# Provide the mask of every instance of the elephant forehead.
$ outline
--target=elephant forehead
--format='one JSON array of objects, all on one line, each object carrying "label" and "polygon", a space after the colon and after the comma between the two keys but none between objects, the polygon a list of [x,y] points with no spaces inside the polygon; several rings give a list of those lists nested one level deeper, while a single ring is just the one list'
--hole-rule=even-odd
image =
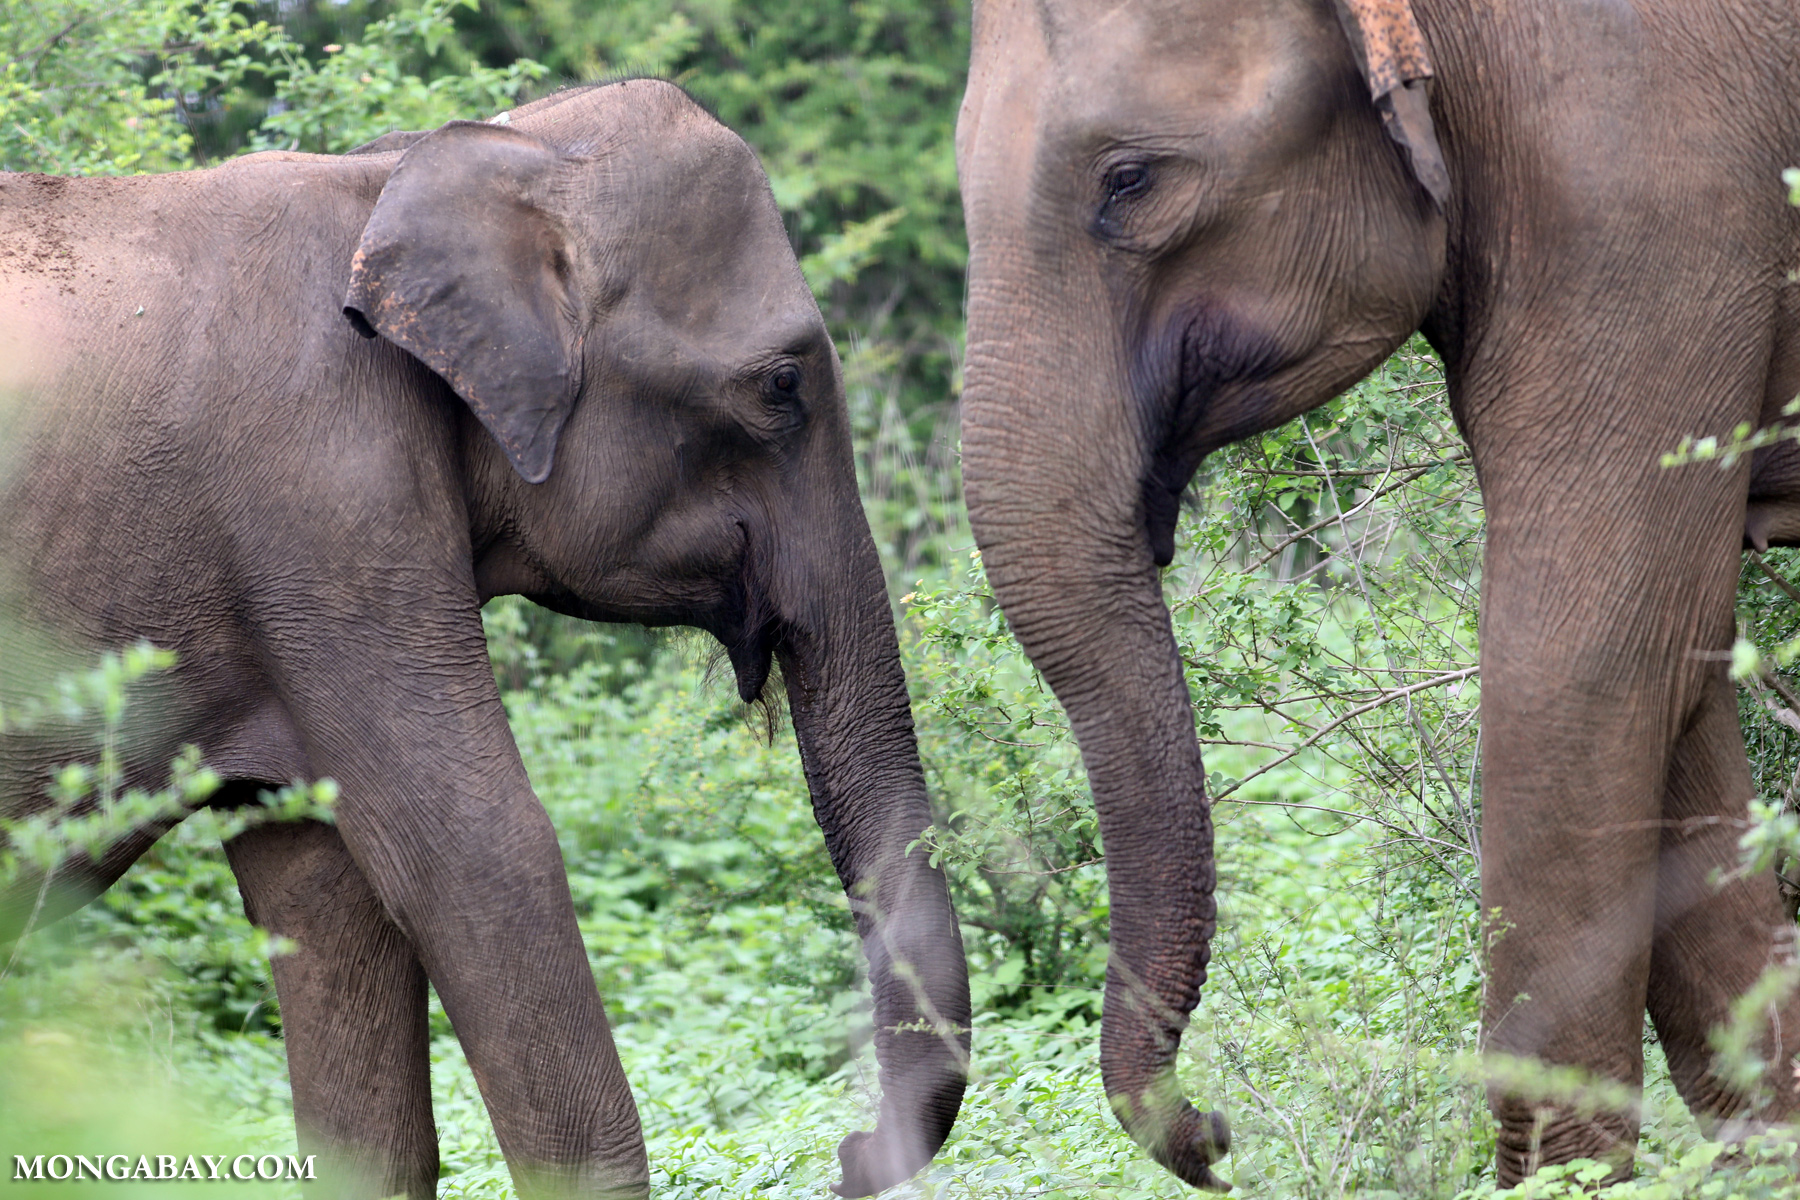
[{"label": "elephant forehead", "polygon": [[789,316],[818,318],[816,308],[771,199],[741,193],[727,180],[701,180],[685,195],[670,194],[633,229],[633,285],[671,324],[736,341],[770,322]]},{"label": "elephant forehead", "polygon": [[[1296,102],[1315,86],[1318,16],[1288,4],[1251,5],[1138,3],[1105,4],[1084,0],[1048,0],[1040,5],[1008,5],[978,29],[966,122],[989,147],[1003,140],[985,130],[1004,131],[1004,142],[1016,152],[1027,141],[1033,157],[1067,156],[1077,165],[1114,143],[1125,142],[1154,151],[1185,152],[1204,159],[1233,147],[1246,148],[1291,124]],[[966,151],[976,153],[972,137]]]},{"label": "elephant forehead", "polygon": [[662,324],[730,342],[772,315],[807,310],[817,314],[763,170],[743,141],[691,104],[673,125],[654,120],[610,131],[607,143],[574,160],[558,181],[557,215],[581,251],[590,290],[590,309],[598,313],[613,310],[629,298]]},{"label": "elephant forehead", "polygon": [[649,78],[575,89],[567,98],[553,97],[505,115],[512,128],[536,137],[575,160],[558,182],[565,206],[583,215],[582,227],[625,242],[654,243],[662,251],[672,239],[687,253],[707,254],[728,241],[765,240],[772,234],[785,246],[786,236],[764,172],[751,147],[673,84]]}]

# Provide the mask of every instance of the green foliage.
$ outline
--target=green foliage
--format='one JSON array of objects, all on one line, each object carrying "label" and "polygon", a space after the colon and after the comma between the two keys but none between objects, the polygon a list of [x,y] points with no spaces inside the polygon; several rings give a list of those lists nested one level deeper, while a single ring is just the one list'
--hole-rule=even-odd
[{"label": "green foliage", "polygon": [[435,59],[454,36],[453,9],[475,7],[475,0],[427,0],[415,6],[401,7],[364,27],[359,41],[322,47],[322,61],[291,51],[284,56],[284,70],[257,139],[259,148],[281,148],[338,154],[393,129],[431,129],[451,119],[481,118],[512,106],[529,84],[546,76],[546,67],[524,58],[497,69],[473,64],[465,70],[429,78],[408,70],[408,55],[421,50],[427,59]]},{"label": "green foliage", "polygon": [[[1768,426],[1756,428],[1749,423],[1740,423],[1723,439],[1711,435],[1703,437],[1683,436],[1675,450],[1661,456],[1661,464],[1664,468],[1683,466],[1696,462],[1716,462],[1721,468],[1729,469],[1746,456],[1758,450],[1781,442],[1800,439],[1800,427],[1778,421]],[[1800,414],[1800,396],[1783,405],[1780,414],[1783,418]]]},{"label": "green foliage", "polygon": [[[0,967],[0,983],[23,961],[28,974],[64,965],[69,942],[110,942],[125,959],[175,967],[174,975],[149,974],[163,1003],[178,1004],[215,1029],[274,1028],[276,1017],[266,967],[267,955],[281,949],[267,934],[246,924],[233,881],[217,849],[226,840],[264,821],[330,820],[337,787],[329,780],[294,784],[222,813],[207,807],[222,782],[191,746],[182,748],[171,767],[169,784],[155,791],[126,786],[122,752],[129,704],[146,682],[175,665],[173,653],[142,643],[123,652],[105,654],[95,668],[51,680],[43,692],[0,712],[0,729],[17,742],[52,732],[90,731],[97,762],[64,764],[49,783],[46,806],[13,818],[0,817],[0,894],[26,888],[33,897],[22,932]],[[75,862],[98,860],[107,847],[138,827],[186,822],[145,855],[127,879],[82,914],[75,927],[44,947],[37,920],[59,871]]]},{"label": "green foliage", "polygon": [[[788,912],[778,936],[792,938],[776,981],[805,987],[822,998],[850,985],[858,956],[848,907],[810,814],[810,801],[791,740],[761,741],[741,704],[708,688],[704,671],[687,653],[669,653],[648,676],[601,660],[506,696],[514,731],[540,797],[556,816],[580,911],[596,921],[651,919],[660,929],[701,937],[712,922],[726,920],[742,906]],[[602,980],[618,982],[608,995],[630,986],[631,966],[602,964]]]},{"label": "green foliage", "polygon": [[584,80],[616,72],[665,74],[689,87],[758,150],[799,248],[820,269],[813,282],[867,332],[877,311],[907,327],[901,335],[940,343],[954,337],[960,314],[962,247],[952,142],[955,113],[968,57],[968,9],[954,0],[894,0],[857,4],[810,4],[797,0],[631,0],[599,7],[562,0],[496,0],[468,24],[464,40],[483,61],[498,62],[529,55],[566,79]]},{"label": "green foliage", "polygon": [[1674,1154],[1641,1154],[1637,1178],[1604,1186],[1612,1168],[1588,1159],[1543,1168],[1515,1188],[1495,1189],[1490,1184],[1461,1194],[1457,1200],[1706,1200],[1791,1200],[1800,1195],[1800,1182],[1796,1182],[1794,1166],[1799,1145],[1791,1133],[1753,1135],[1732,1146],[1701,1140]]},{"label": "green foliage", "polygon": [[[11,1154],[150,1155],[156,1155],[220,1154],[223,1147],[279,1154],[297,1153],[278,1043],[255,1034],[224,1039],[194,1035],[179,1010],[162,1005],[146,987],[141,962],[110,962],[95,956],[36,973],[28,981],[0,982],[0,1148],[6,1155],[0,1194],[18,1198],[89,1196],[180,1198],[217,1196],[232,1189],[215,1182],[122,1183],[20,1182],[13,1179]],[[300,1200],[299,1187],[284,1182],[235,1191],[265,1200]]]},{"label": "green foliage", "polygon": [[572,674],[587,664],[602,664],[604,677],[615,691],[645,672],[668,640],[663,632],[636,626],[602,625],[558,614],[517,597],[500,597],[486,605],[482,613],[491,660],[502,692],[523,691],[550,677]]},{"label": "green foliage", "polygon": [[125,787],[120,742],[129,690],[147,677],[173,666],[172,654],[142,643],[121,653],[107,653],[93,670],[55,680],[45,695],[26,698],[0,717],[0,728],[17,740],[44,735],[51,726],[77,730],[97,724],[97,765],[77,762],[62,766],[49,783],[46,807],[17,817],[0,817],[0,888],[28,879],[42,878],[27,928],[32,924],[59,865],[74,857],[97,858],[109,845],[139,825],[175,818],[205,801],[220,785],[217,775],[203,766],[192,746],[184,749],[172,766],[170,786],[157,792]]},{"label": "green foliage", "polygon": [[1611,1167],[1585,1159],[1558,1166],[1545,1167],[1516,1188],[1496,1190],[1485,1188],[1466,1193],[1458,1200],[1701,1200],[1792,1200],[1800,1191],[1793,1172],[1797,1145],[1792,1135],[1756,1136],[1730,1149],[1716,1142],[1699,1143],[1674,1160],[1660,1162],[1634,1180],[1603,1186]]},{"label": "green foliage", "polygon": [[1749,551],[1738,588],[1739,637],[1733,649],[1732,676],[1740,682],[1739,714],[1757,791],[1742,844],[1746,857],[1745,871],[1776,869],[1790,918],[1800,914],[1800,737],[1800,664],[1796,664],[1796,651],[1800,649],[1800,592],[1791,581],[1800,566],[1800,551],[1776,548],[1763,555]]},{"label": "green foliage", "polygon": [[922,752],[939,814],[924,840],[935,862],[948,872],[960,917],[980,933],[968,939],[977,1001],[1007,1011],[1099,1015],[1099,988],[1104,981],[1107,902],[1093,804],[1061,709],[1022,656],[987,590],[977,555],[970,553],[966,569],[936,586],[921,585],[903,600],[918,638],[907,657],[920,722]]},{"label": "green foliage", "polygon": [[278,26],[249,17],[234,0],[132,0],[46,0],[0,6],[0,168],[67,174],[123,174],[174,169],[191,162],[195,113],[233,100],[291,46]]}]

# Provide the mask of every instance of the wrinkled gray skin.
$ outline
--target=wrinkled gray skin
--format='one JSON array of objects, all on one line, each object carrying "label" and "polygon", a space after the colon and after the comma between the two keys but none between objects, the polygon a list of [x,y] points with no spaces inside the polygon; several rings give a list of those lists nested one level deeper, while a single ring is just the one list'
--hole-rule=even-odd
[{"label": "wrinkled gray skin", "polygon": [[[179,652],[179,666],[129,736],[129,782],[155,786],[184,742],[226,777],[225,804],[296,777],[338,780],[336,823],[260,827],[227,846],[250,916],[300,946],[275,963],[302,1147],[331,1166],[311,1196],[434,1196],[439,1161],[427,1087],[426,980],[435,986],[464,1046],[523,1195],[644,1196],[648,1178],[640,1125],[583,948],[557,842],[513,744],[485,651],[480,603],[511,593],[584,618],[704,627],[728,646],[742,695],[756,697],[778,657],[817,817],[854,907],[870,962],[884,1097],[877,1130],[844,1140],[842,1194],[867,1195],[917,1171],[944,1140],[960,1103],[969,1003],[962,949],[942,875],[903,849],[930,820],[890,609],[856,486],[839,366],[758,164],[746,146],[668,83],[633,81],[562,94],[513,113],[510,126],[456,123],[340,158],[264,153],[199,173],[98,181],[0,175],[0,349],[12,451],[0,533],[13,611],[85,651],[144,638]],[[101,891],[164,830],[153,827],[59,875],[39,923]],[[38,807],[57,748],[17,738],[0,743],[0,798],[11,812]],[[0,938],[17,935],[36,889],[30,880],[0,905]]]},{"label": "wrinkled gray skin", "polygon": [[[1795,284],[1800,238],[1777,176],[1800,157],[1791,65],[1800,49],[1793,9],[1775,2],[1566,4],[1415,0],[1436,72],[1429,101],[1451,186],[1442,213],[1385,129],[1329,0],[980,0],[957,151],[971,245],[963,459],[971,521],[996,593],[1019,639],[1069,712],[1091,776],[1112,882],[1112,951],[1101,1049],[1106,1088],[1131,1133],[1187,1182],[1213,1187],[1226,1130],[1182,1101],[1171,1074],[1177,1043],[1203,982],[1214,923],[1212,835],[1198,745],[1156,568],[1170,559],[1177,495],[1208,452],[1323,403],[1421,328],[1445,360],[1454,413],[1473,450],[1489,522],[1482,604],[1483,906],[1498,910],[1484,1021],[1489,1050],[1580,1067],[1637,1088],[1647,1007],[1687,1104],[1713,1118],[1744,1113],[1747,1101],[1712,1073],[1706,1033],[1792,939],[1768,874],[1713,888],[1708,873],[1732,868],[1750,783],[1726,669],[1741,540],[1800,535],[1800,470],[1788,450],[1726,469],[1658,467],[1678,439],[1771,419],[1800,388]],[[1549,1110],[1534,1134],[1535,1106],[1496,1085],[1499,1180],[1513,1182],[1534,1163],[1607,1156],[1628,1171],[1637,1117]],[[1760,1051],[1773,1063],[1769,1116],[1794,1112],[1800,1003],[1788,1001]]]}]

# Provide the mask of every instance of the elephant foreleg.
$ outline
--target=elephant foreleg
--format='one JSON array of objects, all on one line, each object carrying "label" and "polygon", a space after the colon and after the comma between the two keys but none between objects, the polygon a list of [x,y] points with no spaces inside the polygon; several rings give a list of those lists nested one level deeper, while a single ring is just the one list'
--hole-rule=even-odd
[{"label": "elephant foreleg", "polygon": [[1772,1093],[1764,1106],[1716,1075],[1709,1032],[1729,1021],[1732,1002],[1754,986],[1765,969],[1792,961],[1795,929],[1782,912],[1776,881],[1767,873],[1737,878],[1722,887],[1713,881],[1734,871],[1744,814],[1752,789],[1732,687],[1720,668],[1692,722],[1677,743],[1668,776],[1658,873],[1657,914],[1647,1005],[1660,1036],[1676,1087],[1689,1107],[1704,1118],[1789,1117],[1800,1107],[1792,1059],[1800,1049],[1800,996],[1790,995],[1763,1018],[1758,1055],[1771,1066],[1764,1081]]},{"label": "elephant foreleg", "polygon": [[[1514,794],[1498,796],[1490,785],[1483,812],[1483,908],[1488,917],[1490,968],[1484,1018],[1487,1051],[1512,1059],[1525,1073],[1519,1084],[1497,1081],[1489,1087],[1497,1128],[1496,1165],[1499,1185],[1511,1187],[1540,1167],[1587,1157],[1613,1164],[1616,1178],[1628,1177],[1640,1125],[1634,1099],[1642,1083],[1642,1025],[1653,917],[1657,819],[1649,804],[1660,786],[1658,760],[1636,749],[1650,740],[1642,718],[1615,710],[1608,720],[1586,722],[1574,699],[1539,694],[1526,704],[1509,704],[1503,687],[1483,694],[1489,763],[1506,756]],[[1567,1104],[1552,1081],[1537,1074],[1542,1068],[1577,1067],[1588,1078],[1597,1105]],[[1605,1091],[1623,1088],[1625,1104],[1605,1099]],[[1553,750],[1528,754],[1519,747],[1546,745]]]},{"label": "elephant foreleg", "polygon": [[309,1200],[358,1200],[403,1194],[411,1200],[426,1200],[435,1195],[439,1162],[429,1083],[426,976],[408,939],[390,920],[333,826],[310,821],[260,826],[233,838],[226,849],[251,921],[298,944],[293,952],[273,957],[301,1152],[317,1156],[318,1181],[304,1187]]},{"label": "elephant foreleg", "polygon": [[341,785],[334,829],[386,915],[404,935],[443,1003],[474,1073],[520,1195],[535,1200],[645,1200],[649,1170],[638,1115],[587,957],[555,831],[532,791],[500,704],[474,604],[448,584],[439,599],[456,611],[433,615],[431,599],[371,581],[360,594],[406,605],[407,620],[343,622],[327,611],[314,623],[289,621],[284,676],[296,722],[306,735],[312,768]]}]

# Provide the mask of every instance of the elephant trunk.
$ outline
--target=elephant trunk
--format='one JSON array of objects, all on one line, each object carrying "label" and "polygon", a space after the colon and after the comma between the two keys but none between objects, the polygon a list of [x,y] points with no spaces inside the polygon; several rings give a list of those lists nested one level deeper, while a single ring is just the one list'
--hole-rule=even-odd
[{"label": "elephant trunk", "polygon": [[845,1178],[833,1189],[842,1196],[868,1196],[901,1182],[926,1165],[947,1136],[959,1109],[966,1082],[971,1008],[964,951],[944,876],[915,844],[931,819],[886,587],[873,543],[864,525],[843,555],[822,554],[800,571],[809,578],[795,593],[816,598],[798,620],[788,614],[779,650],[793,721],[818,824],[850,900],[869,965],[877,1055],[883,1096],[876,1130],[849,1134],[838,1149]]},{"label": "elephant trunk", "polygon": [[[1149,437],[1132,415],[1125,375],[1096,379],[1089,363],[1123,358],[1084,347],[1080,329],[1011,320],[1024,289],[984,288],[973,263],[963,428],[963,469],[971,521],[991,584],[1015,634],[1067,712],[1088,771],[1107,863],[1112,938],[1100,1045],[1104,1086],[1116,1114],[1131,1136],[1176,1175],[1196,1187],[1226,1188],[1210,1168],[1230,1144],[1223,1116],[1198,1112],[1182,1097],[1175,1080],[1175,1051],[1203,984],[1215,925],[1213,835],[1201,761],[1184,675],[1147,532]],[[1119,470],[1120,463],[1145,463],[1144,471]],[[1079,309],[1066,303],[1037,310]]]}]

